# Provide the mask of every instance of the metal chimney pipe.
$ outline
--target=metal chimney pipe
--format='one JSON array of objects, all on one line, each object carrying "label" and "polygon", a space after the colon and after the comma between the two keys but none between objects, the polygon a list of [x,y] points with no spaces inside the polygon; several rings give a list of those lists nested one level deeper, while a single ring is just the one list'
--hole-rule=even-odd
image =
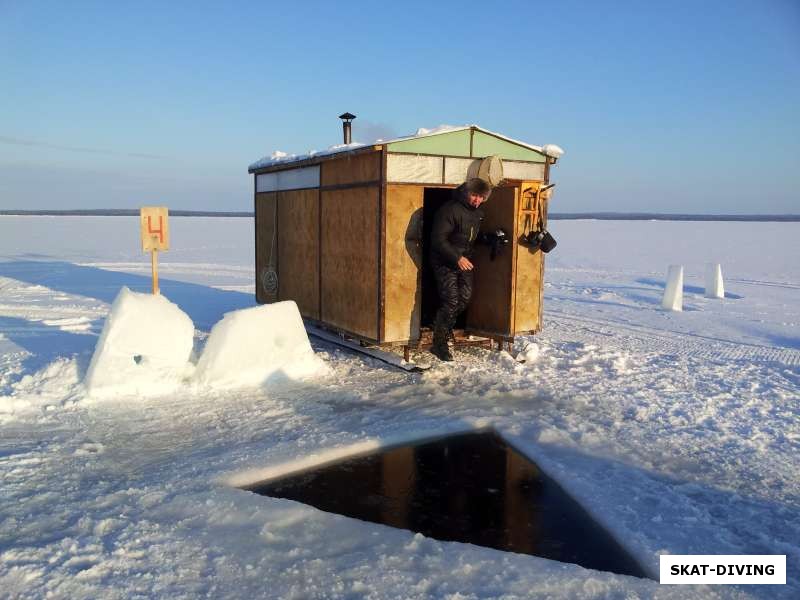
[{"label": "metal chimney pipe", "polygon": [[349,112],[346,112],[338,117],[343,120],[343,140],[345,145],[348,145],[352,143],[351,126],[351,121],[357,117]]}]

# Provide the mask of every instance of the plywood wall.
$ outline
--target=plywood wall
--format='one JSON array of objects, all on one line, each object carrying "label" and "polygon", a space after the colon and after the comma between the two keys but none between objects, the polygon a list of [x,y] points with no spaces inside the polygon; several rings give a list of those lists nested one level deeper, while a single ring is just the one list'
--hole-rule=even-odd
[{"label": "plywood wall", "polygon": [[425,187],[419,186],[388,185],[386,191],[386,232],[384,325],[385,341],[390,342],[417,339],[419,335],[421,298],[420,277],[422,266],[422,215],[424,192]]},{"label": "plywood wall", "polygon": [[381,177],[381,166],[382,154],[379,150],[369,153],[345,156],[341,158],[326,161],[321,164],[321,183],[323,187],[349,184],[353,183],[378,182]]},{"label": "plywood wall", "polygon": [[255,255],[256,300],[260,303],[273,302],[277,300],[277,293],[271,294],[266,291],[264,285],[264,279],[270,264],[277,270],[277,246],[276,211],[277,195],[274,191],[267,193],[256,193],[255,198],[255,228],[256,232]]},{"label": "plywood wall", "polygon": [[321,321],[372,340],[378,340],[379,287],[378,283],[380,250],[379,219],[379,186],[321,191]]},{"label": "plywood wall", "polygon": [[278,241],[279,300],[295,300],[302,316],[319,320],[319,189],[304,190],[278,192],[278,221],[280,233]]}]

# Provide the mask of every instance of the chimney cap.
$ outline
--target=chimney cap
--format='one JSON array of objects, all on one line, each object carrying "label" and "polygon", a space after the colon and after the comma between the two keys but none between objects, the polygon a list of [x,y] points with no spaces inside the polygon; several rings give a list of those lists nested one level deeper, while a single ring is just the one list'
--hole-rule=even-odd
[{"label": "chimney cap", "polygon": [[356,118],[356,115],[354,115],[348,112],[346,112],[338,117],[341,119],[346,120],[351,120]]}]

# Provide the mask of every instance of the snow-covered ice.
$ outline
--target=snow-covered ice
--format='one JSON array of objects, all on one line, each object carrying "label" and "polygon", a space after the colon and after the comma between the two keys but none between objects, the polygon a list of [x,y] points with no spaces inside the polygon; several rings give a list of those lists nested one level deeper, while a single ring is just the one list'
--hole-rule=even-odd
[{"label": "snow-covered ice", "polygon": [[[268,386],[235,390],[188,386],[165,396],[93,399],[82,385],[110,305],[124,285],[136,293],[149,291],[149,261],[139,250],[137,218],[63,217],[0,217],[0,595],[11,597],[112,598],[116,597],[477,598],[794,598],[800,595],[800,240],[794,223],[551,221],[548,226],[560,244],[547,258],[544,331],[517,341],[515,355],[474,349],[458,353],[456,364],[438,364],[426,373],[405,373],[318,341],[312,345],[331,373],[306,382],[277,381]],[[261,497],[233,488],[289,465],[317,463],[392,442],[491,426],[560,482],[655,575],[660,554],[787,554],[787,586],[670,586],[465,544],[440,542],[409,532],[329,514],[291,501]],[[253,307],[253,225],[251,219],[177,218],[172,221],[173,250],[161,256],[162,293],[193,320],[197,352],[226,312]],[[685,265],[683,313],[661,311],[665,264]],[[704,298],[704,267],[708,261],[725,265],[725,298]],[[755,236],[762,242],[755,250],[739,240]]]}]

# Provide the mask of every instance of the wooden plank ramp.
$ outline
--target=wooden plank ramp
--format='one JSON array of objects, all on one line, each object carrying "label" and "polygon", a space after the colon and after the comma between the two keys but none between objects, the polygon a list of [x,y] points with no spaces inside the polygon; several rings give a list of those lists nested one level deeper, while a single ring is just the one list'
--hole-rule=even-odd
[{"label": "wooden plank ramp", "polygon": [[432,366],[431,363],[417,363],[410,361],[405,361],[402,357],[397,354],[374,347],[362,346],[359,342],[347,339],[335,333],[318,328],[306,323],[305,326],[308,334],[317,338],[337,345],[341,347],[381,361],[390,365],[409,372],[419,372],[427,370]]}]

